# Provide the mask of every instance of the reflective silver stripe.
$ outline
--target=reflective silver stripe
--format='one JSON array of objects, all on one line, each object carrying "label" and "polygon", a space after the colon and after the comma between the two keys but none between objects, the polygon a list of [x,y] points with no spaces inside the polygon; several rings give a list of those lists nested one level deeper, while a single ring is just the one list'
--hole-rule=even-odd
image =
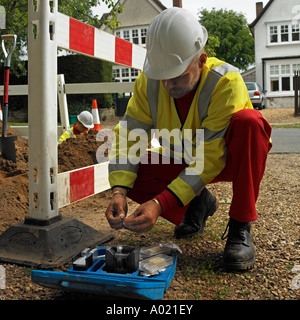
[{"label": "reflective silver stripe", "polygon": [[137,129],[142,129],[148,132],[152,127],[153,129],[153,125],[149,124],[147,124],[138,120],[133,118],[130,116],[126,114],[125,115],[120,123],[121,126],[122,124],[122,122],[125,121],[127,122],[127,130],[129,130],[130,131],[139,128]]},{"label": "reflective silver stripe", "polygon": [[147,95],[150,111],[152,119],[154,124],[154,128],[157,128],[157,111],[159,94],[160,82],[160,80],[147,79]]},{"label": "reflective silver stripe", "polygon": [[[74,133],[69,129],[65,131],[58,139],[58,144],[60,144],[70,138],[76,138],[76,134],[75,136]],[[60,141],[62,142],[59,141],[60,137],[64,136],[64,135],[66,132],[69,133],[70,137],[65,139],[66,140]]]},{"label": "reflective silver stripe", "polygon": [[69,129],[66,131],[69,133],[71,138],[75,138],[76,137],[73,132]]},{"label": "reflective silver stripe", "polygon": [[204,130],[204,141],[206,142],[210,142],[217,138],[225,138],[226,133],[228,128],[228,126],[225,127],[225,128],[219,131],[215,131],[207,129],[208,128],[203,128]]},{"label": "reflective silver stripe", "polygon": [[200,119],[200,124],[202,127],[202,124],[204,120],[207,116],[207,112],[213,92],[217,84],[221,78],[222,77],[228,72],[238,72],[238,69],[227,63],[220,66],[218,66],[212,69],[209,73],[206,80],[204,85],[200,93],[198,101],[198,111]]},{"label": "reflective silver stripe", "polygon": [[200,194],[201,190],[205,187],[205,184],[198,174],[192,174],[186,175],[185,170],[181,172],[178,177],[179,177],[189,185],[193,190],[195,194]]},{"label": "reflective silver stripe", "polygon": [[239,72],[237,68],[231,65],[232,64],[225,63],[225,64],[218,66],[212,69],[217,72],[223,76],[224,75],[228,72]]},{"label": "reflective silver stripe", "polygon": [[[117,163],[112,163],[112,161],[111,160],[108,166],[109,170],[110,173],[116,171],[127,171],[135,173],[137,173],[138,167],[137,165],[133,164],[131,164],[129,160],[127,158],[125,159],[117,159]],[[126,162],[126,163],[123,162],[127,161]]]}]

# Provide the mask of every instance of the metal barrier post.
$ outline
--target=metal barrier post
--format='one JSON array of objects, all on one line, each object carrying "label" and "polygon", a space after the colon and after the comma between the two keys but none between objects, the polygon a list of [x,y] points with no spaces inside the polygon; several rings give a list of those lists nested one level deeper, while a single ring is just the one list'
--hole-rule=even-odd
[{"label": "metal barrier post", "polygon": [[69,117],[67,101],[67,96],[65,92],[65,78],[63,74],[58,74],[60,75],[57,75],[58,98],[59,104],[60,116],[62,129],[62,133],[67,130],[69,129],[70,125],[69,121]]},{"label": "metal barrier post", "polygon": [[36,8],[33,1],[29,1],[28,37],[28,109],[29,131],[29,217],[38,220],[48,220],[58,216],[57,195],[57,86],[56,82],[57,72],[57,53],[56,32],[57,0],[50,1],[46,0],[37,2]]}]

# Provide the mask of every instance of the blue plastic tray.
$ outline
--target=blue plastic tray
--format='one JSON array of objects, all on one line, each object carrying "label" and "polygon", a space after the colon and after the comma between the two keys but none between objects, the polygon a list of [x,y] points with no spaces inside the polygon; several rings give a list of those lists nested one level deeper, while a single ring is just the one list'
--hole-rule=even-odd
[{"label": "blue plastic tray", "polygon": [[[149,277],[139,275],[139,269],[133,273],[122,274],[110,273],[105,271],[105,258],[100,258],[95,261],[92,266],[85,271],[81,271],[73,270],[73,266],[69,267],[67,272],[46,271],[38,270],[31,270],[31,278],[33,282],[45,287],[49,287],[54,288],[71,291],[76,291],[122,297],[131,298],[150,299],[154,300],[163,298],[165,292],[168,288],[175,274],[177,258],[177,254],[173,253],[173,264],[160,273],[160,274]],[[98,256],[105,254],[106,247],[98,247]]]}]

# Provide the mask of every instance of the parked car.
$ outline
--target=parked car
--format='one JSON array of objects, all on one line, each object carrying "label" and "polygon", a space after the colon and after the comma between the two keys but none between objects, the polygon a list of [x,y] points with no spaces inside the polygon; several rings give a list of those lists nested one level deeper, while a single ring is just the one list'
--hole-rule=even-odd
[{"label": "parked car", "polygon": [[256,82],[245,82],[246,86],[248,90],[249,96],[253,106],[255,109],[256,107],[260,110],[264,109],[266,105],[266,91],[261,88]]}]

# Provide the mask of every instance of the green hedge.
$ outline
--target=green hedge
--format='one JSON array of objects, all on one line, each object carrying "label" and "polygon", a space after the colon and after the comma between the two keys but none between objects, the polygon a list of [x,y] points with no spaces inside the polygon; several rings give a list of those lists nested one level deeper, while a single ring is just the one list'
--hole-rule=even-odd
[{"label": "green hedge", "polygon": [[[106,82],[112,82],[112,64],[108,62],[103,61],[80,55],[69,55],[71,56],[60,57],[58,60],[58,70],[59,74],[64,74],[66,83],[83,83]],[[108,108],[113,106],[113,101],[112,94],[105,94],[81,95],[68,95],[67,98],[69,110],[69,114],[76,114],[84,109],[91,109],[93,99],[97,99],[98,108]]]},{"label": "green hedge", "polygon": [[[73,54],[73,55],[58,57],[58,74],[64,74],[66,83],[83,83],[106,82],[112,82],[112,65],[111,63],[95,59],[85,56]],[[97,99],[99,109],[113,107],[114,105],[112,94],[95,94],[91,95],[68,95],[67,98],[69,113],[73,113],[77,114],[84,109],[91,110],[93,99]],[[20,111],[27,112],[28,108],[28,96],[9,96],[9,110],[14,111]],[[28,83],[27,76],[19,77],[15,77],[13,68],[10,71],[10,85],[20,85]],[[0,85],[3,85],[3,78],[4,73],[3,66],[0,67]],[[24,62],[26,66],[27,68],[27,62]]]}]

